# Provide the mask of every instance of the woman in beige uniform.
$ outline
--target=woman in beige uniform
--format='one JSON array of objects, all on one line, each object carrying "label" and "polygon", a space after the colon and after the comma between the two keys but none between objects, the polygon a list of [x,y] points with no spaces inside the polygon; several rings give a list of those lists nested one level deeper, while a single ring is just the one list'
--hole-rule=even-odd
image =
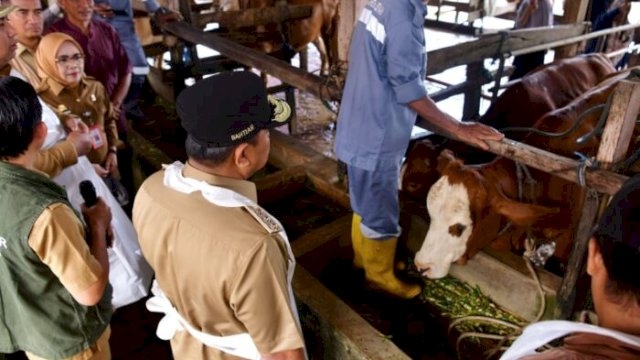
[{"label": "woman in beige uniform", "polygon": [[52,33],[43,37],[38,46],[36,53],[36,60],[38,74],[42,80],[38,92],[41,98],[58,113],[59,117],[64,121],[72,114],[80,118],[89,128],[93,142],[93,150],[87,155],[99,176],[105,177],[110,174],[115,176],[118,170],[116,145],[118,137],[115,114],[110,105],[109,98],[103,85],[95,79],[84,74],[84,55],[82,49],[74,39],[64,33]]}]

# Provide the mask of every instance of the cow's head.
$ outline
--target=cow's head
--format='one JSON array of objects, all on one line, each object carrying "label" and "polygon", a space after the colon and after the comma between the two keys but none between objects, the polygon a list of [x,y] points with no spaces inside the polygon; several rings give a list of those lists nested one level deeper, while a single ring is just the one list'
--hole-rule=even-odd
[{"label": "cow's head", "polygon": [[442,176],[431,188],[427,197],[427,207],[430,217],[430,227],[421,248],[415,256],[415,264],[421,273],[430,278],[440,278],[446,276],[453,261],[463,264],[477,252],[497,239],[501,225],[508,221],[517,226],[529,226],[545,215],[558,212],[556,208],[551,208],[513,201],[505,196],[496,184],[487,180],[483,171],[489,171],[489,166],[475,168],[464,164],[453,156],[450,151],[444,150],[439,157],[438,168]]}]

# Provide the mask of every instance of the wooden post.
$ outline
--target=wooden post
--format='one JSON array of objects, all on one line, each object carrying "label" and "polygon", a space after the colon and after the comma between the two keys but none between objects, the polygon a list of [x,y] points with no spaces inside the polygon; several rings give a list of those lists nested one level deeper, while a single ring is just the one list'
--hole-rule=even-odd
[{"label": "wooden post", "polygon": [[603,133],[602,138],[597,157],[605,169],[610,169],[613,163],[621,160],[627,151],[632,136],[636,118],[640,110],[640,81],[621,80],[615,89],[609,112],[607,123]]},{"label": "wooden post", "polygon": [[[607,120],[598,153],[597,160],[601,163],[601,167],[608,170],[617,162],[623,160],[628,148],[637,116],[640,109],[640,82],[627,80],[622,80],[616,87],[611,103]],[[588,189],[580,221],[570,256],[567,270],[560,289],[557,294],[556,305],[553,317],[563,319],[569,319],[572,315],[575,303],[576,287],[578,279],[582,274],[585,262],[589,240],[593,226],[597,220],[598,210],[598,193],[593,189]],[[606,195],[603,202],[606,203]]]},{"label": "wooden post", "polygon": [[577,282],[582,273],[589,241],[593,225],[596,220],[598,212],[598,194],[596,190],[588,189],[586,195],[578,228],[573,243],[565,275],[562,280],[561,286],[557,293],[554,314],[554,319],[570,319],[573,311],[575,300]]},{"label": "wooden post", "polygon": [[[475,120],[479,114],[481,95],[481,87],[479,84],[478,86],[474,86],[465,91],[464,98],[464,104],[462,118],[464,120]],[[467,65],[466,74],[466,82],[475,82],[478,78],[482,76],[483,66],[483,62],[475,62]]]},{"label": "wooden post", "polygon": [[[564,14],[561,20],[562,24],[576,24],[585,20],[590,1],[588,0],[564,0]],[[576,56],[579,46],[578,44],[574,44],[555,49],[555,59],[566,58]]]},{"label": "wooden post", "polygon": [[352,33],[358,17],[362,8],[366,5],[366,0],[358,0],[344,1],[339,1],[336,17],[337,28],[334,32],[334,36],[330,44],[325,45],[332,48],[331,54],[337,54],[337,60],[340,62],[347,62],[348,58],[348,54]]}]

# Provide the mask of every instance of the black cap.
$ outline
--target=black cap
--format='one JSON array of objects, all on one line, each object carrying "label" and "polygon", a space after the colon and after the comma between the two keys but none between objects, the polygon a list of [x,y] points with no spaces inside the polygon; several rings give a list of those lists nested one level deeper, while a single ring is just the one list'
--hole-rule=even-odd
[{"label": "black cap", "polygon": [[249,71],[225,72],[217,74],[202,80],[182,91],[177,99],[176,108],[183,127],[198,144],[208,147],[224,147],[239,144],[250,139],[261,130],[275,127],[285,124],[289,119],[291,112],[290,108],[286,102],[268,95],[264,83],[260,77]]},{"label": "black cap", "polygon": [[602,215],[594,232],[594,236],[598,242],[604,263],[608,271],[610,278],[631,288],[640,288],[640,278],[637,273],[640,268],[640,175],[636,175],[628,180],[614,196]]}]

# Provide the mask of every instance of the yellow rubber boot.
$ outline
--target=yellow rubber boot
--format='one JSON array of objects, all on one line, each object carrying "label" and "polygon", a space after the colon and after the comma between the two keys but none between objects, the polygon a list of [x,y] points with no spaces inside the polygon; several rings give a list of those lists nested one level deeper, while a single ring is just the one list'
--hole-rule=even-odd
[{"label": "yellow rubber boot", "polygon": [[362,236],[362,255],[366,278],[373,286],[393,295],[401,298],[408,299],[413,298],[420,294],[421,290],[421,286],[414,284],[408,284],[403,282],[396,277],[394,273],[394,261],[396,248],[398,239],[395,237],[383,240],[373,240]]},{"label": "yellow rubber boot", "polygon": [[361,222],[361,218],[357,213],[353,213],[351,233],[351,237],[352,245],[354,253],[353,266],[362,270],[363,266],[362,253],[362,248],[363,236],[360,227]]}]

